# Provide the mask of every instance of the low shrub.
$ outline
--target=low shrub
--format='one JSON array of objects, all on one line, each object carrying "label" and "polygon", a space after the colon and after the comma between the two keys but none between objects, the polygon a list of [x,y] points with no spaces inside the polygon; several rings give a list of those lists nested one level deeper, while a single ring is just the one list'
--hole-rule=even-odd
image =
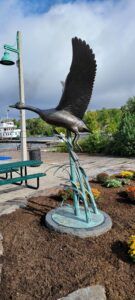
[{"label": "low shrub", "polygon": [[119,173],[119,177],[126,178],[130,179],[133,178],[134,174],[134,172],[132,171],[122,171]]},{"label": "low shrub", "polygon": [[65,188],[67,189],[60,190],[58,194],[59,198],[60,196],[63,202],[69,199],[73,199],[73,190],[70,188]]},{"label": "low shrub", "polygon": [[82,151],[90,154],[99,153],[105,153],[105,151],[108,146],[110,140],[108,136],[109,135],[103,135],[101,131],[99,130],[96,131],[90,134],[89,135],[88,137],[79,141],[79,143],[82,149]]},{"label": "low shrub", "polygon": [[102,184],[106,182],[106,180],[110,178],[108,174],[104,172],[100,173],[99,173],[96,178],[98,182]]},{"label": "low shrub", "polygon": [[122,186],[122,182],[120,180],[116,179],[110,179],[112,178],[108,179],[104,182],[104,186],[108,188],[113,187],[121,187]]},{"label": "low shrub", "polygon": [[67,146],[65,142],[62,142],[58,144],[56,148],[57,153],[58,152],[65,153],[67,152]]},{"label": "low shrub", "polygon": [[131,181],[130,179],[126,178],[122,178],[121,181],[122,185],[130,185]]}]

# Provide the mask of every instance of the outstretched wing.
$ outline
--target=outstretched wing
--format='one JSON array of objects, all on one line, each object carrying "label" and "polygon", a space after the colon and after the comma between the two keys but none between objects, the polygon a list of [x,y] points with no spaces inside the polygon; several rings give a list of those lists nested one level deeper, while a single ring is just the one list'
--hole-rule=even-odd
[{"label": "outstretched wing", "polygon": [[81,40],[76,37],[72,39],[73,54],[72,63],[70,69],[70,71],[66,79],[64,90],[60,101],[58,107],[57,105],[56,110],[61,110],[63,109],[70,112],[72,114],[81,119],[82,119],[85,112],[88,106],[92,92],[93,85],[95,77],[96,71],[96,63],[95,56],[90,48],[86,43],[86,42]]}]

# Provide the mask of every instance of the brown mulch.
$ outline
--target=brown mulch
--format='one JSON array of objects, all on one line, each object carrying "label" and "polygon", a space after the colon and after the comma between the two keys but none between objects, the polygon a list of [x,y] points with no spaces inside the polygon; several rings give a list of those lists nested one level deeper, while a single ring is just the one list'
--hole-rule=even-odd
[{"label": "brown mulch", "polygon": [[92,186],[98,188],[101,192],[101,196],[97,203],[99,208],[109,214],[113,222],[113,226],[110,231],[98,237],[82,239],[78,237],[71,236],[51,231],[44,226],[44,217],[46,213],[60,204],[60,200],[58,196],[49,197],[45,196],[29,199],[28,206],[24,209],[20,209],[9,215],[5,215],[0,218],[0,230],[3,236],[4,255],[1,263],[3,263],[0,299],[26,300],[41,299],[47,300],[58,299],[79,288],[85,287],[94,284],[100,284],[105,286],[108,300],[133,300],[135,288],[134,279],[135,274],[134,269],[134,265],[127,255],[127,246],[126,242],[134,229],[135,205],[126,196],[124,192],[124,187],[120,188],[104,188],[93,182]]}]

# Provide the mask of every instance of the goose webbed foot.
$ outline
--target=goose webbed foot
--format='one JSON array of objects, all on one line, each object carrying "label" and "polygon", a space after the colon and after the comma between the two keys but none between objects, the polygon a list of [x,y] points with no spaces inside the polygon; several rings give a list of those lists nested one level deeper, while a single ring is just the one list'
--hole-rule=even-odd
[{"label": "goose webbed foot", "polygon": [[78,140],[80,136],[80,134],[79,133],[75,133],[75,135],[72,141],[73,146],[77,145],[80,151],[82,152],[82,149],[78,142]]}]

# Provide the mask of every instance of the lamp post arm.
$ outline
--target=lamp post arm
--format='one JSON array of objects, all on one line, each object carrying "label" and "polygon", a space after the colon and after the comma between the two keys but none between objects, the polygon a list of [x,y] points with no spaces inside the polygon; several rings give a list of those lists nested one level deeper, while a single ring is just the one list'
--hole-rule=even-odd
[{"label": "lamp post arm", "polygon": [[16,53],[19,54],[19,50],[14,48],[15,47],[13,47],[9,45],[5,44],[4,47],[5,50],[11,51]]}]

